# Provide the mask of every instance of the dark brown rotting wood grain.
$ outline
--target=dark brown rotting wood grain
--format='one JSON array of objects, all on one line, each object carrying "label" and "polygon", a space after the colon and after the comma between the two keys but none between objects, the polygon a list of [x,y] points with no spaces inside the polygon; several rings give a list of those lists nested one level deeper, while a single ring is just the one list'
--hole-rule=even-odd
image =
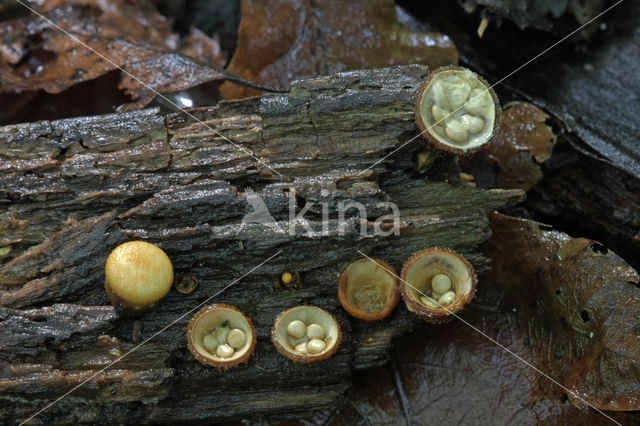
[{"label": "dark brown rotting wood grain", "polygon": [[[104,262],[111,249],[126,240],[143,239],[159,245],[169,254],[177,273],[192,273],[201,285],[188,296],[172,290],[155,309],[140,316],[141,339],[147,339],[175,320],[175,324],[39,416],[43,421],[65,423],[82,421],[160,423],[170,418],[182,421],[210,421],[329,407],[344,398],[353,370],[385,363],[393,340],[421,323],[401,305],[385,320],[366,324],[347,316],[337,301],[336,288],[339,271],[363,251],[399,267],[414,252],[431,245],[447,246],[464,253],[480,272],[489,262],[476,248],[489,237],[487,213],[523,199],[521,190],[482,190],[460,185],[455,156],[440,156],[426,174],[415,174],[414,155],[425,148],[417,140],[372,169],[365,169],[416,134],[412,111],[414,98],[427,70],[419,65],[345,73],[294,83],[289,95],[272,95],[195,110],[193,114],[279,171],[280,176],[184,113],[161,118],[155,110],[0,128],[0,154],[23,167],[0,170],[0,244],[14,246],[11,254],[0,260],[0,290],[2,349],[0,356],[0,419],[8,423],[25,418],[135,347],[133,318],[115,317],[104,293]],[[236,306],[251,318],[260,341],[250,363],[223,373],[195,362],[185,347],[184,330],[191,310],[280,249],[282,253],[214,299]],[[301,303],[319,305],[335,314],[343,330],[342,348],[328,361],[312,365],[295,364],[278,355],[268,338],[273,319],[282,310]],[[374,219],[391,212],[379,202],[395,202],[400,208],[401,235],[371,236]],[[243,216],[253,211],[249,198],[253,192],[262,199],[284,233],[257,223],[243,223]],[[339,203],[352,200],[366,205],[368,220],[347,213],[343,235],[338,231]],[[276,289],[273,278],[285,271],[301,273],[301,287]],[[305,216],[312,233],[301,223],[289,223],[290,202],[298,212],[307,203],[316,203]],[[322,203],[326,203],[330,228],[322,234]],[[47,165],[28,164],[36,159]],[[361,236],[362,225],[370,234]]]}]

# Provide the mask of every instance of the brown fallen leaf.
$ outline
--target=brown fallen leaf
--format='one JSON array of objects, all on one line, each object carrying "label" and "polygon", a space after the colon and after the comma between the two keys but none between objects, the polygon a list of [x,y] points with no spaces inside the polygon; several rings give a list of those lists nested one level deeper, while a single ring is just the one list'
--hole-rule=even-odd
[{"label": "brown fallen leaf", "polygon": [[[275,1],[257,0],[242,0],[242,18],[239,30],[239,45],[227,70],[244,78],[274,87],[288,88],[291,80],[341,71],[417,63],[434,67],[458,63],[458,53],[452,40],[444,34],[415,31],[407,28],[398,21],[395,4],[392,0],[352,1],[327,0],[314,2],[307,0],[279,0]],[[226,83],[220,88],[228,99],[248,97],[260,93],[254,89]]]},{"label": "brown fallen leaf", "polygon": [[503,119],[495,139],[486,151],[489,157],[498,165],[497,188],[522,189],[527,191],[542,179],[542,170],[538,163],[542,163],[550,158],[552,150],[558,138],[544,121],[550,117],[546,113],[531,103],[516,103],[505,109],[502,115]]},{"label": "brown fallen leaf", "polygon": [[105,57],[105,59],[79,43],[35,14],[19,19],[0,23],[0,92],[43,90],[52,93],[58,93],[75,84],[98,77],[110,71],[121,67],[136,78],[125,75],[119,87],[138,101],[135,107],[142,107],[154,97],[154,93],[145,86],[162,93],[182,90],[205,82],[222,78],[221,72],[211,67],[222,65],[223,59],[216,41],[199,32],[193,32],[180,49],[180,39],[172,31],[170,23],[149,1],[132,2],[123,0],[104,2],[96,0],[56,0],[43,3],[39,8],[33,2],[31,6],[56,25]]},{"label": "brown fallen leaf", "polygon": [[557,139],[552,130],[545,122],[549,117],[544,111],[532,104],[524,102],[510,103],[503,111],[502,117],[503,121],[495,140],[490,146],[489,153],[498,160],[507,159],[508,153],[519,152],[530,152],[538,163],[542,163],[550,158]]},{"label": "brown fallen leaf", "polygon": [[[560,390],[556,393],[548,394],[549,389],[554,385],[460,321],[455,320],[448,325],[432,326],[406,337],[396,348],[402,385],[407,397],[410,413],[426,425],[485,425],[612,425],[611,420],[592,409],[585,410],[575,407]],[[526,359],[530,359],[530,346],[526,344],[527,327],[514,319],[516,314],[487,311],[475,325]],[[606,415],[625,425],[635,425],[639,419],[631,413],[606,411]],[[381,383],[382,388],[377,391],[384,394],[393,389],[394,383]],[[399,401],[394,408],[382,406],[374,409],[397,413],[400,406]],[[375,400],[370,400],[369,404],[376,404]]]},{"label": "brown fallen leaf", "polygon": [[222,53],[220,42],[218,37],[211,38],[197,28],[193,27],[189,36],[183,39],[180,51],[182,54],[191,58],[198,59],[200,63],[214,67],[220,66],[224,63],[225,59]]},{"label": "brown fallen leaf", "polygon": [[545,122],[549,117],[544,111],[532,104],[523,102],[509,104],[503,111],[501,124],[495,137],[486,150],[462,160],[462,166],[466,172],[491,183],[487,186],[505,189],[521,189],[527,191],[537,184],[543,177],[542,169],[539,164],[548,160],[557,141],[557,137]]},{"label": "brown fallen leaf", "polygon": [[[584,238],[572,238],[560,232],[547,230],[537,223],[496,214],[490,222],[494,235],[486,245],[486,254],[493,259],[493,272],[483,279],[486,285],[503,292],[498,309],[516,310],[522,326],[526,326],[528,342],[535,353],[531,359],[536,365],[592,405],[603,410],[640,410],[640,279],[638,273],[614,253],[598,243]],[[570,393],[569,398],[579,406],[583,403]],[[546,395],[550,391],[545,389],[541,394]]]}]

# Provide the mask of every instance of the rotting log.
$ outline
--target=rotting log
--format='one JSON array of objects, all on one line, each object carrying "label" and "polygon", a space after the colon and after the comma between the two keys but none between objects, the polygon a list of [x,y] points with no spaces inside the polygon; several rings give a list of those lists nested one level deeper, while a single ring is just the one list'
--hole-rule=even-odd
[{"label": "rotting log", "polygon": [[[204,125],[183,112],[163,117],[155,110],[0,127],[0,245],[13,247],[0,261],[0,416],[3,424],[23,420],[98,372],[94,378],[37,417],[44,423],[162,423],[168,421],[217,421],[282,413],[289,415],[334,406],[345,397],[353,370],[384,364],[393,340],[422,323],[400,303],[390,318],[369,324],[348,317],[336,298],[338,275],[346,263],[360,257],[357,250],[384,259],[398,269],[413,251],[439,244],[462,252],[480,272],[489,264],[476,247],[489,237],[487,212],[522,201],[524,194],[518,190],[483,190],[461,185],[456,156],[438,154],[428,170],[416,172],[416,155],[428,149],[417,139],[372,168],[367,168],[417,134],[412,105],[428,69],[418,65],[343,73],[293,83],[291,93],[227,103],[191,111]],[[104,263],[111,249],[130,239],[143,239],[160,245],[172,259],[177,277],[190,272],[201,282],[196,292],[186,295],[172,290],[156,308],[136,318],[120,316],[110,307],[103,288]],[[251,318],[258,334],[258,348],[249,363],[224,373],[197,363],[187,351],[184,330],[193,309],[280,250],[280,254],[211,300],[237,306]],[[343,330],[343,342],[337,354],[321,364],[294,364],[277,353],[268,338],[274,317],[282,310],[298,304],[314,304],[334,312]],[[400,234],[373,235],[374,221],[391,212],[382,202],[395,202],[400,212]],[[242,220],[252,209],[251,194],[259,195],[282,230]],[[303,284],[290,288],[276,286],[273,279],[285,271],[300,272]],[[340,202],[359,201],[366,209],[366,218],[353,209],[340,216]],[[314,203],[302,219],[290,220],[291,205],[298,214],[307,203]],[[110,363],[159,331],[158,335],[103,371]],[[329,227],[322,232],[323,214]],[[218,135],[232,139],[236,147]]]}]

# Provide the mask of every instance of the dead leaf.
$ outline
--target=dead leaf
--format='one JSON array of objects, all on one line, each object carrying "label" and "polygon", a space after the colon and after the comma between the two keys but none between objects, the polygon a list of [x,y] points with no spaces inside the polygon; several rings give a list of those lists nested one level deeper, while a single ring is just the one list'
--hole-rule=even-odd
[{"label": "dead leaf", "polygon": [[[291,80],[348,70],[417,63],[435,67],[458,63],[458,53],[451,39],[444,34],[413,31],[402,25],[397,19],[395,3],[391,0],[351,1],[328,0],[317,2],[306,0],[287,1],[243,0],[238,48],[227,70],[247,79],[273,87],[288,88]],[[225,83],[222,87],[223,94],[228,98],[241,98],[259,94],[256,90]]]},{"label": "dead leaf", "polygon": [[549,159],[558,138],[545,122],[549,117],[544,111],[532,104],[523,102],[512,104],[503,110],[501,123],[494,139],[485,151],[462,160],[462,167],[468,173],[490,181],[490,185],[480,185],[506,189],[521,189],[527,192],[543,178],[542,170],[539,164]]},{"label": "dead leaf", "polygon": [[211,38],[197,28],[193,27],[189,36],[182,40],[182,45],[180,49],[180,53],[191,58],[197,59],[200,63],[212,66],[213,67],[219,67],[224,63],[225,59],[222,53],[220,42],[218,37]]},{"label": "dead leaf", "polygon": [[[119,86],[135,99],[145,99],[136,106],[142,107],[155,96],[145,85],[159,92],[171,92],[180,90],[223,77],[220,73],[210,66],[223,64],[219,47],[215,48],[216,40],[208,39],[201,33],[194,33],[183,46],[182,53],[178,52],[180,40],[172,31],[170,23],[147,1],[132,2],[123,0],[104,2],[97,0],[55,0],[43,4],[37,10],[56,25],[105,57],[96,54],[36,15],[0,23],[0,92],[37,90],[42,89],[51,93],[58,93],[75,84],[98,77],[120,67],[137,78],[125,76]],[[187,56],[191,54],[200,56],[193,59]]]},{"label": "dead leaf", "polygon": [[539,164],[550,158],[557,139],[551,128],[544,122],[550,117],[544,111],[532,104],[524,102],[511,103],[502,113],[502,124],[496,136],[496,140],[490,145],[489,152],[498,161],[508,160],[509,154],[516,152],[530,152]]},{"label": "dead leaf", "polygon": [[[411,413],[425,425],[482,425],[486,424],[503,425],[612,425],[611,421],[594,410],[582,410],[574,406],[565,396],[561,390],[551,395],[546,393],[554,385],[475,331],[456,319],[448,325],[432,326],[407,336],[396,349],[403,388],[408,398]],[[506,344],[509,349],[530,361],[530,347],[525,343],[528,336],[525,324],[515,320],[516,313],[492,312],[488,310],[474,324],[484,332]],[[605,413],[622,424],[634,424],[632,416],[614,412]]]},{"label": "dead leaf", "polygon": [[[500,288],[504,293],[500,306],[508,311],[511,305],[526,322],[532,348],[536,348],[535,364],[592,405],[603,410],[640,410],[640,293],[638,273],[614,253],[596,242],[582,238],[572,238],[560,232],[541,229],[537,223],[495,214],[490,224],[494,234],[486,246],[486,254],[493,259],[493,273],[483,279]],[[569,398],[577,404],[582,403],[570,394]]]}]

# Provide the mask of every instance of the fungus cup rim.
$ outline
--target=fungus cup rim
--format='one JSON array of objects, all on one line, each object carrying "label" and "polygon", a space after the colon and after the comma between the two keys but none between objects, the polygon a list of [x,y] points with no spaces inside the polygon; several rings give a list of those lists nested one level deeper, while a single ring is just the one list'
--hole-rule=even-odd
[{"label": "fungus cup rim", "polygon": [[[478,281],[477,276],[473,267],[462,255],[450,249],[439,247],[430,247],[422,250],[413,254],[404,264],[401,273],[400,290],[404,301],[407,308],[427,321],[435,323],[439,323],[448,319],[452,315],[462,310],[475,296]],[[464,267],[468,273],[468,277],[470,289],[467,293],[457,297],[452,303],[444,308],[431,308],[412,297],[407,288],[407,275],[411,267],[419,260],[427,256],[436,254],[442,254],[446,256],[450,256],[460,262],[462,267]]]},{"label": "fungus cup rim", "polygon": [[[501,109],[497,95],[491,86],[482,76],[467,68],[455,65],[450,65],[437,68],[430,72],[419,90],[414,107],[414,115],[415,121],[419,128],[421,136],[433,147],[438,150],[457,155],[469,155],[484,149],[495,139],[496,134],[501,122]],[[428,130],[431,125],[426,124],[421,112],[421,105],[422,99],[434,77],[439,73],[446,71],[467,71],[473,73],[478,79],[488,90],[494,102],[495,112],[495,116],[494,123],[491,135],[485,142],[475,147],[466,150],[450,145],[444,143],[431,134],[430,130]]]},{"label": "fungus cup rim", "polygon": [[[247,362],[254,352],[257,344],[257,336],[251,320],[241,311],[233,306],[225,304],[213,304],[204,307],[197,312],[191,319],[188,324],[186,330],[187,345],[190,352],[195,359],[202,364],[215,367],[221,370],[225,370]],[[196,342],[195,330],[198,322],[207,316],[224,310],[229,311],[226,316],[232,316],[240,319],[245,322],[244,327],[236,325],[236,327],[244,331],[247,336],[247,343],[237,352],[243,352],[238,356],[234,356],[228,359],[220,358],[211,354],[207,354],[205,349],[199,352]],[[251,330],[250,334],[245,331]]]},{"label": "fungus cup rim", "polygon": [[[271,340],[277,351],[285,357],[297,363],[310,363],[323,361],[334,355],[338,350],[342,340],[342,333],[339,323],[333,314],[326,310],[316,306],[308,305],[299,305],[280,312],[274,321],[271,333]],[[298,319],[303,320],[307,318],[303,311],[314,310],[315,315],[324,316],[322,323],[326,331],[327,335],[332,341],[327,343],[327,348],[318,354],[312,355],[297,353],[293,350],[288,349],[287,346],[291,346],[289,343],[283,344],[279,341],[279,335],[286,335],[286,324],[280,328],[280,323],[286,319],[294,320]],[[334,328],[327,330],[326,322],[331,322]]]},{"label": "fungus cup rim", "polygon": [[[343,308],[351,315],[362,320],[371,321],[379,320],[387,317],[392,313],[400,299],[400,292],[398,282],[396,269],[387,263],[379,259],[374,259],[362,258],[349,263],[345,269],[341,272],[338,285],[338,298]],[[383,309],[373,312],[364,311],[360,309],[352,303],[348,295],[349,283],[348,277],[350,268],[361,262],[369,262],[379,264],[373,267],[381,270],[376,272],[388,275],[392,280],[391,288],[385,302]]]}]

